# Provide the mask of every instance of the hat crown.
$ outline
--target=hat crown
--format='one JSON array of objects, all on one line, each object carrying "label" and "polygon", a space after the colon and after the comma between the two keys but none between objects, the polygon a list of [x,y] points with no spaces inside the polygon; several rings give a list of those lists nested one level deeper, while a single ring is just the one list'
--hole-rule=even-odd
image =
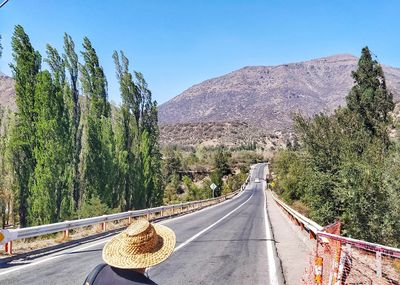
[{"label": "hat crown", "polygon": [[125,239],[125,243],[129,244],[133,251],[137,251],[148,250],[149,247],[153,247],[158,242],[158,238],[155,230],[153,226],[146,220],[140,220],[135,222],[127,228],[124,232]]},{"label": "hat crown", "polygon": [[145,220],[135,220],[129,227],[114,237],[107,243],[103,249],[103,259],[111,266],[119,268],[145,268],[159,263],[166,259],[173,251],[176,242],[175,235],[172,230],[164,226],[156,224],[152,224]]},{"label": "hat crown", "polygon": [[151,224],[146,220],[137,220],[128,227],[125,231],[126,235],[130,237],[136,237],[134,236],[144,235],[147,230],[149,230],[149,227],[151,227]]}]

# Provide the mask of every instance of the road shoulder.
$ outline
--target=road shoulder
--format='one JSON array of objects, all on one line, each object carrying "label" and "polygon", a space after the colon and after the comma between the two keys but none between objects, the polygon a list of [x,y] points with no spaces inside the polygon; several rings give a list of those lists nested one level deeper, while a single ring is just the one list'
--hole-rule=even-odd
[{"label": "road shoulder", "polygon": [[292,223],[273,199],[272,195],[270,191],[266,191],[267,199],[267,209],[272,228],[278,254],[282,264],[282,268],[285,279],[287,285],[296,285],[300,284],[306,268],[309,266],[310,258],[312,255],[312,243],[309,241],[307,236],[301,231],[299,227],[294,226]]}]

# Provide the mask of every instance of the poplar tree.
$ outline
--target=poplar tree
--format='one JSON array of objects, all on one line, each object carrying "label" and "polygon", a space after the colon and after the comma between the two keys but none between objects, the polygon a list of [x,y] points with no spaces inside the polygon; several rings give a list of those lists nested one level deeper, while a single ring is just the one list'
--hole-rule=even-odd
[{"label": "poplar tree", "polygon": [[36,128],[37,142],[35,146],[34,153],[36,164],[34,171],[34,180],[31,191],[31,195],[29,201],[29,224],[34,225],[46,224],[58,221],[57,212],[57,201],[59,198],[58,180],[60,180],[60,171],[57,159],[59,158],[60,146],[56,138],[57,127],[58,122],[55,119],[54,113],[58,111],[57,108],[56,96],[50,73],[47,71],[43,71],[38,74],[35,95],[37,106],[37,115]]},{"label": "poplar tree", "polygon": [[7,188],[6,181],[7,172],[6,167],[7,162],[6,155],[6,140],[8,128],[7,112],[4,108],[0,107],[0,164],[0,228],[3,228],[7,223],[8,217],[8,213],[7,208],[9,209],[10,204],[11,196]]},{"label": "poplar tree", "polygon": [[99,196],[102,201],[110,204],[113,184],[113,151],[114,147],[113,138],[113,133],[111,123],[111,109],[110,104],[107,99],[107,83],[103,69],[100,65],[98,57],[89,39],[85,37],[83,44],[84,51],[82,53],[84,63],[80,64],[81,78],[81,82],[84,94],[86,96],[88,112],[86,119],[85,149],[83,155],[84,162],[82,180],[84,184],[83,186],[87,199],[94,195]]},{"label": "poplar tree", "polygon": [[81,115],[78,86],[78,76],[79,68],[78,56],[75,50],[75,44],[70,35],[64,33],[64,53],[63,57],[65,66],[68,73],[69,85],[67,89],[65,101],[69,109],[70,125],[71,146],[72,168],[71,166],[72,191],[75,211],[80,207],[79,203],[81,198],[80,187],[80,171],[79,171],[81,147],[82,129],[80,126]]},{"label": "poplar tree", "polygon": [[116,69],[116,75],[120,85],[120,90],[122,101],[116,124],[116,149],[119,173],[118,174],[118,193],[121,209],[128,210],[132,209],[133,203],[133,194],[135,186],[135,180],[138,176],[137,161],[137,157],[135,151],[135,145],[138,131],[137,118],[138,105],[137,96],[137,88],[133,80],[133,76],[129,71],[129,61],[121,50],[120,55],[114,50],[113,57]]},{"label": "poplar tree", "polygon": [[141,207],[148,207],[162,204],[163,190],[161,163],[161,155],[158,143],[159,136],[157,106],[157,102],[152,100],[152,94],[143,76],[140,72],[135,72],[137,86],[140,100],[138,100],[140,103],[139,108],[140,114],[139,127],[140,139],[139,143],[140,159],[139,161],[140,165],[143,191],[136,194],[140,199],[144,198],[140,204]]},{"label": "poplar tree", "polygon": [[37,112],[35,98],[35,93],[36,75],[38,74],[41,64],[41,56],[32,46],[28,37],[21,25],[16,25],[12,38],[13,62],[10,66],[12,70],[15,83],[16,101],[17,109],[15,117],[15,126],[13,130],[11,141],[12,153],[12,161],[17,185],[16,192],[19,203],[19,221],[22,228],[28,224],[27,210],[28,212],[28,201],[30,194],[29,189],[33,182],[33,172],[35,168],[36,162],[33,152],[36,145],[36,130]]},{"label": "poplar tree", "polygon": [[158,206],[163,203],[164,190],[165,184],[164,179],[162,173],[162,156],[159,144],[159,136],[158,117],[157,102],[153,101],[150,108],[149,115],[150,128],[148,128],[149,134],[149,140],[151,148],[150,156],[151,158],[151,167],[152,171],[151,173],[152,187],[151,196],[149,197],[148,204],[149,207]]}]

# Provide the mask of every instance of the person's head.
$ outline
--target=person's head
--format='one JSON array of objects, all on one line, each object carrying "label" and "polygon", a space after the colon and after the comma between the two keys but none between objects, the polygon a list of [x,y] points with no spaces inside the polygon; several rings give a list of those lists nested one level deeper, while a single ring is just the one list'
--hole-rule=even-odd
[{"label": "person's head", "polygon": [[170,229],[162,225],[149,223],[147,220],[136,220],[125,230],[111,239],[104,247],[102,255],[105,262],[113,267],[127,269],[132,269],[141,273],[144,273],[146,268],[151,267],[160,263],[167,259],[172,253],[175,247],[176,239],[174,232]]}]

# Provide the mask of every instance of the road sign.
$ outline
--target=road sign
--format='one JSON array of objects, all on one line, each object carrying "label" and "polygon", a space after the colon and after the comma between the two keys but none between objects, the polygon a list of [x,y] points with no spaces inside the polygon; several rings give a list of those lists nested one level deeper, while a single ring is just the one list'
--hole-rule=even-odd
[{"label": "road sign", "polygon": [[217,187],[217,185],[213,183],[210,185],[211,190],[212,188],[213,194],[212,192],[213,197],[212,195],[213,199],[215,196],[215,190]]}]

